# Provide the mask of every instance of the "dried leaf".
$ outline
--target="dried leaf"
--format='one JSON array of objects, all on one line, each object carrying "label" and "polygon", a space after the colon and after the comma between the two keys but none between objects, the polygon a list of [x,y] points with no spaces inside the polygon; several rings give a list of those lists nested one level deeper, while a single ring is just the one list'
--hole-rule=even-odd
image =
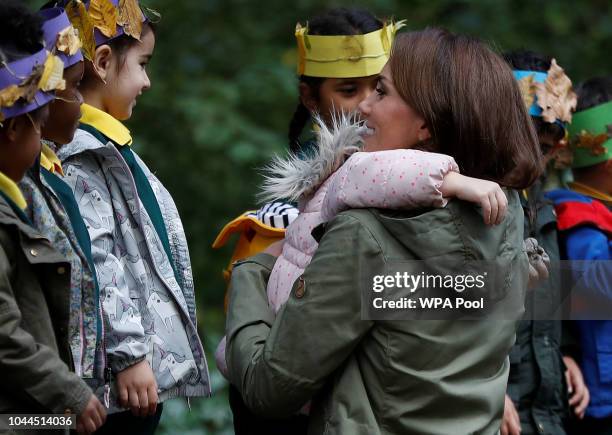
[{"label": "dried leaf", "polygon": [[94,27],[90,20],[83,2],[79,0],[74,0],[69,3],[66,8],[66,12],[72,24],[77,31],[82,44],[82,50],[84,55],[87,59],[92,60],[95,54],[95,50]]},{"label": "dried leaf", "polygon": [[123,26],[124,33],[131,36],[139,41],[142,30],[142,13],[137,0],[120,0],[119,5],[119,14],[117,23]]},{"label": "dried leaf", "polygon": [[0,91],[0,107],[12,107],[18,99],[23,96],[23,89],[16,85],[12,85],[5,88]]},{"label": "dried leaf", "polygon": [[576,148],[581,148],[585,149],[590,150],[592,155],[597,156],[604,154],[606,152],[606,148],[602,146],[609,138],[608,133],[603,133],[595,135],[583,130],[574,139],[572,145]]},{"label": "dried leaf", "polygon": [[64,90],[66,85],[64,78],[63,80],[64,65],[61,59],[55,55],[49,54],[44,64],[44,67],[42,75],[38,84],[39,89],[45,92],[59,90]]},{"label": "dried leaf", "polygon": [[525,105],[528,110],[531,108],[535,99],[535,92],[534,73],[523,78],[518,81],[519,88]]},{"label": "dried leaf", "polygon": [[556,119],[566,122],[571,122],[572,112],[576,107],[577,97],[572,88],[572,82],[567,76],[562,68],[558,66],[555,59],[553,59],[549,70],[547,80],[543,83],[536,83],[536,94],[538,101],[538,105],[543,109],[542,118],[547,122],[554,123]]},{"label": "dried leaf", "polygon": [[33,70],[31,74],[22,81],[19,85],[20,88],[22,88],[23,92],[22,98],[28,103],[32,101],[39,90],[39,84],[43,75],[44,69],[44,65],[36,65]]},{"label": "dried leaf", "polygon": [[144,6],[141,5],[141,10],[147,21],[148,21],[155,24],[160,22],[162,17],[161,15],[162,14],[157,11],[151,8]]},{"label": "dried leaf", "polygon": [[69,56],[73,56],[82,46],[81,39],[80,41],[79,36],[78,30],[73,27],[74,26],[70,26],[58,33],[58,38],[56,44],[57,50]]},{"label": "dried leaf", "polygon": [[107,37],[112,37],[116,35],[117,31],[117,21],[118,17],[117,10],[110,0],[91,0],[88,11],[92,23],[95,28],[99,29],[101,33]]}]

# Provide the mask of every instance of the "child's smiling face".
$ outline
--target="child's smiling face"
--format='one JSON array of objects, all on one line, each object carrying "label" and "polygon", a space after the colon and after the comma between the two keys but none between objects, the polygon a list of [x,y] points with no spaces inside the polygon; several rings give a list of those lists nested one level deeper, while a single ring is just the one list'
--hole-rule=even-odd
[{"label": "child's smiling face", "polygon": [[129,47],[123,60],[119,56],[113,55],[106,79],[107,84],[104,94],[104,105],[108,113],[118,120],[126,120],[130,118],[138,96],[144,91],[150,88],[151,84],[147,74],[146,67],[152,56],[155,44],[155,34],[149,27],[148,31],[143,31],[140,42],[137,42]]}]

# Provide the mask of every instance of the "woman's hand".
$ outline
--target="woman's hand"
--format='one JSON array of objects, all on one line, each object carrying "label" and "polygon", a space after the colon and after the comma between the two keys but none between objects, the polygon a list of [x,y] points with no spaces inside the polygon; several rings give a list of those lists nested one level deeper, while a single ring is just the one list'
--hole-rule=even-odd
[{"label": "woman's hand", "polygon": [[503,219],[506,213],[508,204],[506,196],[499,185],[494,182],[465,176],[456,172],[449,172],[444,178],[440,191],[444,197],[456,197],[463,200],[479,204],[483,208],[484,221],[486,225],[498,225]]},{"label": "woman's hand", "polygon": [[573,409],[576,416],[581,420],[584,416],[585,412],[590,400],[590,394],[584,380],[581,370],[573,358],[569,356],[563,356],[563,360],[566,367],[565,375],[568,387],[568,392],[570,396],[569,400],[569,404]]},{"label": "woman's hand", "polygon": [[136,364],[125,369],[117,374],[117,385],[119,396],[119,404],[125,408],[130,408],[133,415],[145,417],[155,414],[158,398],[156,381],[151,368],[146,360],[144,360]]},{"label": "woman's hand", "polygon": [[520,435],[521,429],[520,419],[515,406],[510,397],[506,393],[505,397],[504,410],[502,422],[501,427],[501,435]]}]

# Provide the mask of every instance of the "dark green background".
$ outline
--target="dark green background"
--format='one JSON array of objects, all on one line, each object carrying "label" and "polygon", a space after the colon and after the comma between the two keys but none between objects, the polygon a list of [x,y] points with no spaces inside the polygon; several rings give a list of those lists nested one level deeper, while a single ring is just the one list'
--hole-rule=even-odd
[{"label": "dark green background", "polygon": [[[297,103],[293,30],[297,21],[302,21],[328,7],[361,5],[381,17],[406,18],[410,30],[436,25],[478,36],[500,50],[528,48],[553,55],[575,83],[593,76],[610,74],[612,70],[612,5],[609,0],[578,1],[508,0],[452,1],[438,0],[346,2],[306,0],[287,1],[219,0],[150,0],[147,5],[161,12],[155,54],[149,69],[153,88],[140,98],[133,118],[127,123],[135,137],[136,149],[174,196],[182,216],[189,241],[196,282],[200,325],[216,390],[214,398],[192,402],[192,413],[187,413],[181,401],[170,401],[165,407],[162,428],[164,433],[232,433],[225,393],[226,385],[214,367],[213,351],[222,332],[223,320],[222,302],[225,288],[220,272],[227,262],[232,249],[213,251],[211,245],[216,235],[226,222],[256,204],[254,196],[260,179],[256,169],[264,164],[272,154],[286,150],[287,127]],[[33,7],[39,7],[44,1],[28,0]]]}]

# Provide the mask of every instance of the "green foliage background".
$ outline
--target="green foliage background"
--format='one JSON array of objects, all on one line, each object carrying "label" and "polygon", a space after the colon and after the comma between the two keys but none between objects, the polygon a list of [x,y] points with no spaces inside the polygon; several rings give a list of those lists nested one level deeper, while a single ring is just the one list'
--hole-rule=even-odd
[{"label": "green foliage background", "polygon": [[[192,413],[182,401],[170,401],[165,406],[160,433],[177,434],[231,434],[231,414],[227,405],[226,384],[214,366],[213,351],[222,333],[224,317],[222,305],[225,286],[220,274],[231,253],[231,247],[213,252],[211,245],[216,235],[226,222],[256,204],[254,196],[260,180],[257,170],[274,154],[286,150],[287,127],[297,101],[293,29],[297,21],[303,21],[331,6],[362,6],[382,17],[406,18],[410,30],[436,25],[478,36],[502,50],[527,48],[553,55],[575,83],[596,75],[612,74],[612,4],[607,0],[576,1],[560,0],[487,0],[465,1],[435,0],[374,0],[367,2],[304,0],[164,0],[148,0],[147,5],[161,12],[163,18],[158,27],[155,55],[149,70],[153,88],[140,98],[134,116],[128,123],[134,135],[138,152],[173,194],[182,216],[189,241],[196,282],[201,335],[204,339],[215,390],[213,398],[191,402]],[[33,7],[39,7],[44,1],[28,0]]]}]

